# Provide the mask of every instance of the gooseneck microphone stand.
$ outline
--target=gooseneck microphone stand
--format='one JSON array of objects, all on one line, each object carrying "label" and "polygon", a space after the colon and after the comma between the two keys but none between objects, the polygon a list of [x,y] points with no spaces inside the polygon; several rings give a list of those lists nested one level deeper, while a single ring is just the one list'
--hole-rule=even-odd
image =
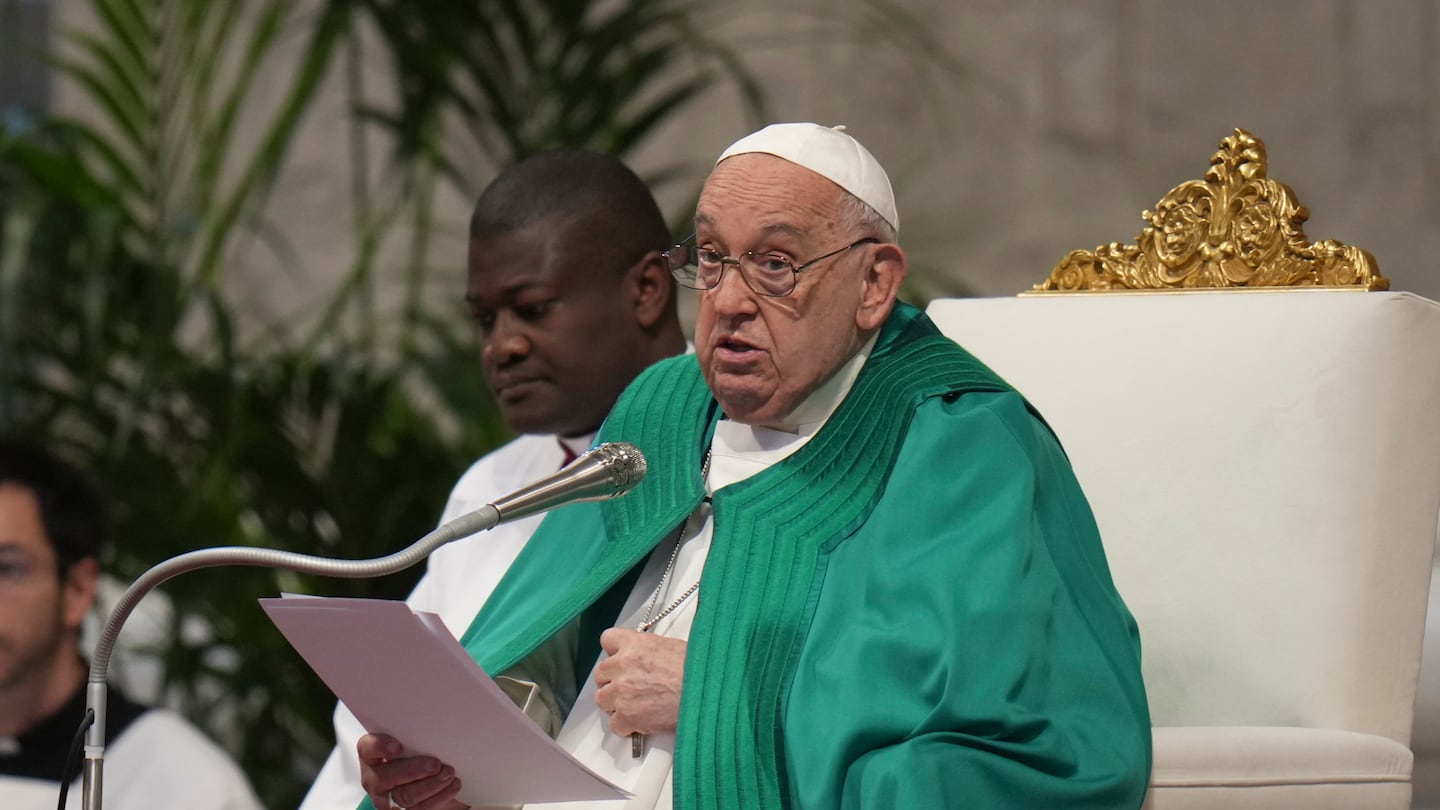
[{"label": "gooseneck microphone stand", "polygon": [[387,556],[365,560],[338,560],[272,549],[245,547],[218,547],[189,552],[157,564],[134,581],[121,596],[106,622],[91,661],[85,699],[94,720],[85,733],[81,810],[101,810],[108,667],[120,628],[141,599],[156,586],[182,573],[210,567],[230,565],[275,568],[337,578],[364,578],[393,574],[420,562],[439,546],[509,521],[575,502],[611,499],[629,492],[645,476],[646,461],[638,449],[627,443],[606,443],[586,453],[560,471],[484,507],[449,521],[403,550]]}]

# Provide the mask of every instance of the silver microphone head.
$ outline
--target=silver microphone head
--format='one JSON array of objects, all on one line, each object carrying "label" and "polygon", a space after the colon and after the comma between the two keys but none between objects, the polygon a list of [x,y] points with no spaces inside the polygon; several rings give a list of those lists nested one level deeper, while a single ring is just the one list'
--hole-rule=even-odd
[{"label": "silver microphone head", "polygon": [[571,464],[579,464],[583,458],[592,456],[601,463],[614,489],[612,497],[616,497],[626,494],[643,480],[647,471],[647,462],[640,450],[635,445],[625,442],[613,442],[600,445]]},{"label": "silver microphone head", "polygon": [[618,442],[604,444],[587,452],[556,473],[521,489],[491,504],[499,513],[502,522],[545,511],[566,504],[587,501],[607,500],[626,494],[644,478],[647,466],[645,458],[639,449],[631,444]]}]

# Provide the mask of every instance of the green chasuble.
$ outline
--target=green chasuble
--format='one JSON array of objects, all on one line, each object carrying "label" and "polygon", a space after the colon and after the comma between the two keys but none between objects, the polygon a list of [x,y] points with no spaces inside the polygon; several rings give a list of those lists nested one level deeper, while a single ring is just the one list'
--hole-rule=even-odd
[{"label": "green chasuble", "polygon": [[[713,494],[714,530],[688,646],[673,771],[675,808],[1139,808],[1150,771],[1150,729],[1136,627],[1114,587],[1089,507],[1055,438],[1019,395],[912,307],[898,305],[846,398],[816,436],[786,460]],[[625,498],[560,508],[547,517],[463,638],[468,651],[492,674],[520,668],[572,697],[599,655],[598,633],[613,623],[647,556],[696,507],[704,494],[700,466],[719,412],[692,355],[653,366],[625,391],[598,438],[633,442],[648,460],[648,477]]]}]

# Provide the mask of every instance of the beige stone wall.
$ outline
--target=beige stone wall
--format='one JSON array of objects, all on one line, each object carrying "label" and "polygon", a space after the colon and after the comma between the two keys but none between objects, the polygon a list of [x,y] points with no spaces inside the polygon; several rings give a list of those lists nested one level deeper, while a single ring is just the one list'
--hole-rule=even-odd
[{"label": "beige stone wall", "polygon": [[[1037,282],[1068,251],[1137,237],[1141,213],[1178,182],[1201,177],[1219,140],[1239,125],[1267,143],[1272,177],[1290,185],[1313,214],[1305,229],[1312,239],[1332,238],[1368,249],[1397,288],[1440,299],[1440,227],[1440,59],[1433,55],[1440,35],[1440,5],[1431,0],[1230,0],[1201,4],[1170,0],[1014,0],[1007,2],[900,1],[888,24],[877,22],[877,3],[851,0],[807,4],[735,0],[714,4],[703,22],[743,50],[772,93],[776,119],[844,123],[888,166],[898,193],[904,243],[912,256],[916,291],[926,296],[954,294],[1009,295]],[[352,156],[337,92],[317,106],[269,212],[297,254],[292,266],[262,243],[237,251],[227,277],[264,318],[302,317],[351,264],[347,174]],[[736,103],[722,94],[671,126],[634,161],[641,171],[681,158],[693,164],[695,181],[661,190],[666,211],[680,217],[713,155],[751,127]],[[468,200],[452,193],[441,208],[454,215],[435,245],[436,289],[459,288]],[[376,48],[364,70],[377,94],[386,71]],[[74,23],[80,3],[60,3],[60,24]],[[271,76],[283,82],[286,66],[276,64]],[[384,145],[372,144],[372,160],[378,164]]]},{"label": "beige stone wall", "polygon": [[[795,48],[756,51],[769,68],[780,118],[847,124],[893,172],[902,218],[902,237],[932,293],[1012,294],[1039,280],[1065,252],[1113,241],[1133,242],[1142,225],[1139,215],[1176,184],[1201,177],[1220,139],[1242,126],[1267,143],[1272,177],[1291,186],[1313,214],[1305,229],[1312,239],[1334,238],[1370,250],[1396,287],[1440,299],[1440,269],[1433,258],[1440,247],[1440,161],[1440,61],[1433,55],[1440,30],[1440,6],[1430,0],[1283,0],[1198,3],[1162,0],[1028,0],[957,3],[918,1],[902,4],[969,70],[958,81],[916,53],[897,50],[878,36],[866,41],[837,34],[835,22],[796,25]],[[725,129],[710,116],[690,133],[703,154],[712,154],[742,128]],[[760,24],[769,3],[745,2],[742,7]]]}]

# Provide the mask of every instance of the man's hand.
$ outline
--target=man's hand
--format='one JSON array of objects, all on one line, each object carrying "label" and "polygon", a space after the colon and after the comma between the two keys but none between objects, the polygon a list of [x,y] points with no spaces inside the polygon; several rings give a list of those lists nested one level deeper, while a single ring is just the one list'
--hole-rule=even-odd
[{"label": "man's hand", "polygon": [[645,735],[674,731],[677,725],[687,643],[685,641],[627,629],[611,628],[601,633],[600,642],[609,657],[597,665],[594,671],[597,706],[609,716],[611,730],[621,737],[636,733]]},{"label": "man's hand", "polygon": [[461,786],[452,767],[430,756],[405,756],[403,746],[395,738],[382,734],[368,734],[360,738],[357,744],[363,786],[378,810],[463,810],[469,806],[454,800]]}]

